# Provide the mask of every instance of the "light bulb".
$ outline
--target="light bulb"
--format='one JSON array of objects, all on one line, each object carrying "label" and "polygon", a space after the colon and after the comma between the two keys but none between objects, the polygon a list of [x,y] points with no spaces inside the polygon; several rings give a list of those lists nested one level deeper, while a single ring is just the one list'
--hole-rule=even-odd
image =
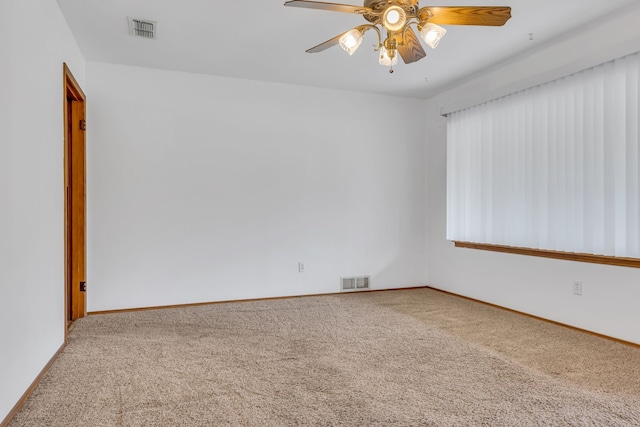
[{"label": "light bulb", "polygon": [[388,23],[391,24],[395,24],[399,21],[400,17],[399,12],[398,14],[397,10],[390,10],[387,15],[386,18]]},{"label": "light bulb", "polygon": [[395,50],[389,51],[383,46],[381,46],[379,52],[379,61],[380,65],[391,67],[397,64],[398,58]]},{"label": "light bulb", "polygon": [[359,30],[354,28],[355,29],[350,30],[341,36],[339,40],[340,45],[345,51],[351,55],[356,51],[362,42],[363,38],[362,34]]},{"label": "light bulb", "polygon": [[420,35],[426,44],[433,49],[435,49],[446,32],[446,29],[439,26],[431,23],[426,23],[420,31]]}]

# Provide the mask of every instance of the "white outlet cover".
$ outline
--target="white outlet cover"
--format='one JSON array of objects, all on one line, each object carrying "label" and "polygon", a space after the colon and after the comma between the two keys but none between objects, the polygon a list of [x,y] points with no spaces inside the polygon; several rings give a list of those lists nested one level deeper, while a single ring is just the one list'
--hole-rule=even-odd
[{"label": "white outlet cover", "polygon": [[580,281],[574,281],[573,284],[573,294],[576,295],[582,295],[582,282]]}]

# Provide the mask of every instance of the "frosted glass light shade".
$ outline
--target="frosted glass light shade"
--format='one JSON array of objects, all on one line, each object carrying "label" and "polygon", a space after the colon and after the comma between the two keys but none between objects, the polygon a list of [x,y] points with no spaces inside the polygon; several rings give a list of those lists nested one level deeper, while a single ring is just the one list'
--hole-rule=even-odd
[{"label": "frosted glass light shade", "polygon": [[401,7],[393,5],[387,8],[383,14],[382,21],[382,25],[389,31],[397,31],[403,28],[406,22],[406,13]]},{"label": "frosted glass light shade", "polygon": [[433,49],[435,49],[446,32],[447,30],[435,24],[427,23],[422,28],[420,31],[420,35],[426,44]]},{"label": "frosted glass light shade", "polygon": [[357,29],[352,29],[347,32],[340,37],[339,43],[343,50],[344,50],[351,55],[356,51],[362,42],[363,36],[361,32]]},{"label": "frosted glass light shade", "polygon": [[380,65],[386,66],[390,67],[396,65],[398,61],[398,57],[397,54],[392,57],[394,58],[391,58],[387,49],[383,46],[382,46],[379,51],[379,61]]}]

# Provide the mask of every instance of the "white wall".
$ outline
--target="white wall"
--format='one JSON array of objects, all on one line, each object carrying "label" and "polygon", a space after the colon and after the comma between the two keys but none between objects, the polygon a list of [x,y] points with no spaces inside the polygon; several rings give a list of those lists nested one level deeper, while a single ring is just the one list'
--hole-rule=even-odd
[{"label": "white wall", "polygon": [[[446,119],[440,116],[440,109],[460,100],[473,98],[480,99],[488,93],[497,93],[506,88],[519,86],[535,77],[536,72],[551,75],[558,70],[569,70],[577,64],[588,66],[593,65],[602,59],[602,51],[628,51],[630,45],[640,50],[640,4],[609,20],[591,27],[588,31],[571,35],[553,46],[548,46],[511,62],[428,101],[426,115],[428,142],[427,152],[428,212],[428,262],[429,284],[438,288],[625,340],[640,343],[640,311],[637,306],[640,299],[640,269],[599,265],[457,248],[445,239],[446,213]],[[583,284],[583,296],[574,296],[571,290],[572,280],[581,280]],[[601,38],[598,34],[611,34],[612,39]]]},{"label": "white wall", "polygon": [[82,86],[85,78],[85,63],[55,0],[10,0],[0,2],[0,202],[0,344],[0,422],[5,417],[64,341],[64,217],[63,164],[63,61],[67,63]]},{"label": "white wall", "polygon": [[[88,311],[224,300],[338,292],[340,276],[370,275],[373,289],[425,285],[424,141],[422,103],[414,100],[90,62],[88,66],[88,199],[89,213],[88,280]],[[306,273],[298,273],[298,261],[306,262]]]}]

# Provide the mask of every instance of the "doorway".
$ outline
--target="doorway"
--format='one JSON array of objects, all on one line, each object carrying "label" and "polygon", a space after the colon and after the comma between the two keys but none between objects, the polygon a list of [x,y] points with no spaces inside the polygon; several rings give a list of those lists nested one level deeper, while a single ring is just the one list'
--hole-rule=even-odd
[{"label": "doorway", "polygon": [[63,64],[64,86],[63,106],[64,118],[64,145],[65,235],[65,315],[67,328],[73,321],[86,315],[86,164],[85,111],[86,97],[66,64]]}]

